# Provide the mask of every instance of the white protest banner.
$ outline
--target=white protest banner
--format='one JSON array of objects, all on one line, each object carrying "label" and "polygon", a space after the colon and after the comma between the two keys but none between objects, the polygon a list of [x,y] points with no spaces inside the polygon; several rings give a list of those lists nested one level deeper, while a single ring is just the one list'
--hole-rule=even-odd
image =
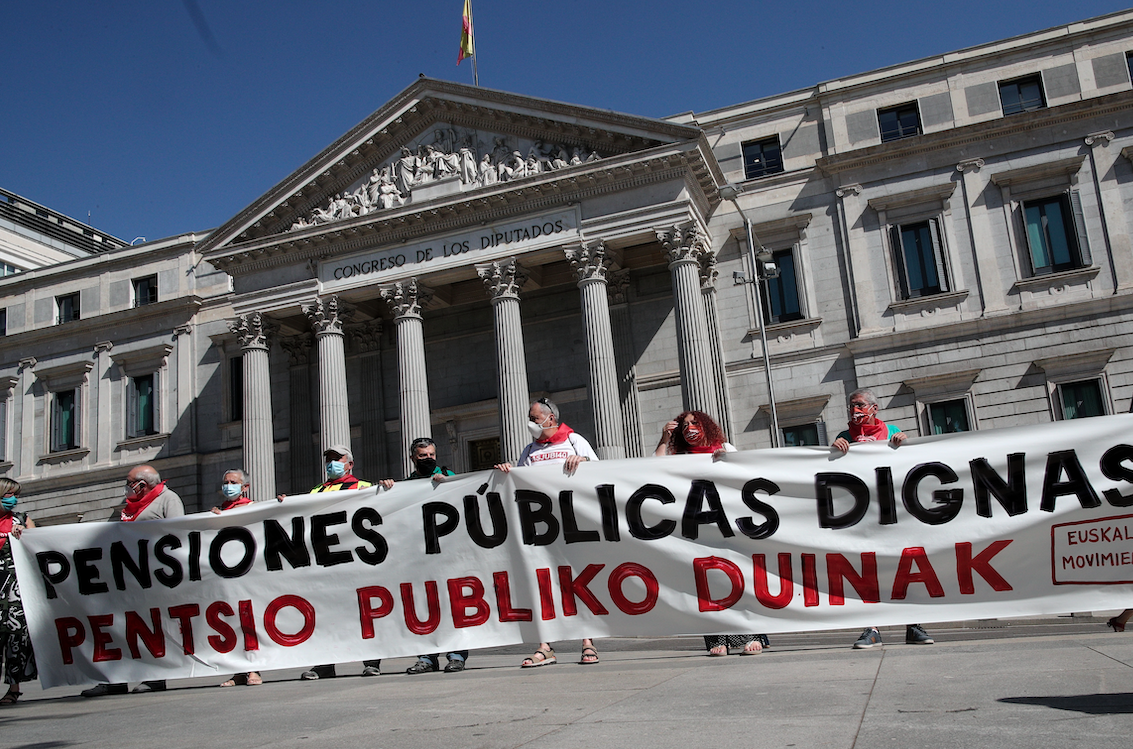
[{"label": "white protest banner", "polygon": [[29,530],[13,547],[43,685],[184,677],[587,637],[725,633],[762,633],[1056,613],[1133,605],[1133,416],[1124,415],[909,441],[897,449],[881,443],[854,445],[846,455],[826,447],[735,452],[716,462],[704,455],[583,463],[572,477],[554,465],[470,474],[445,482],[401,481],[393,489],[319,494],[160,521],[64,526]]}]

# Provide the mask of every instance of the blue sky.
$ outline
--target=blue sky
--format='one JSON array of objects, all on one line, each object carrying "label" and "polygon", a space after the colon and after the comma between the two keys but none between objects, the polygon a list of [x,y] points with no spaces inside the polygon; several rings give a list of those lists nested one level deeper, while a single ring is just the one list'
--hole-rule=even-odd
[{"label": "blue sky", "polygon": [[[298,0],[118,0],[111,2],[41,0],[3,5],[4,42],[0,47],[0,186],[83,221],[127,241],[210,229],[224,222],[422,74],[471,84],[471,62],[456,66],[462,0],[302,2]],[[1047,0],[975,0],[835,3],[815,0],[695,3],[660,0],[651,2],[475,0],[479,81],[486,87],[651,117],[712,109],[814,85],[818,82],[1122,10],[1122,3],[1092,0],[1070,3]]]}]

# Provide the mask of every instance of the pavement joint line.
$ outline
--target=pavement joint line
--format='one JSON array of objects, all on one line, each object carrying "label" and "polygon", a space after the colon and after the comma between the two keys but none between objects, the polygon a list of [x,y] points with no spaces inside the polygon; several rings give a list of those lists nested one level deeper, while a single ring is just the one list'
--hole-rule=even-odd
[{"label": "pavement joint line", "polygon": [[1086,648],[1102,656],[1110,659],[1120,664],[1133,669],[1133,664],[1127,662],[1113,656],[1107,653],[1102,652],[1095,648],[1088,645],[1087,644]]},{"label": "pavement joint line", "polygon": [[859,718],[859,723],[855,730],[853,741],[851,742],[850,749],[856,749],[861,730],[864,724],[866,715],[872,702],[872,697],[880,675],[881,667],[885,657],[884,647],[881,652],[881,656],[878,660],[873,679]]}]

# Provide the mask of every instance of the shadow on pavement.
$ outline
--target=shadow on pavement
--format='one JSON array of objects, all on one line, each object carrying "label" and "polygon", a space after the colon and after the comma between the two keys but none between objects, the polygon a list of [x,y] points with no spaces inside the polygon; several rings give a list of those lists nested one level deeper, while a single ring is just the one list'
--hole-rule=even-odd
[{"label": "shadow on pavement", "polygon": [[1109,714],[1124,714],[1133,713],[1133,693],[1124,693],[1094,694],[1058,696],[1007,697],[997,701],[1004,703],[1038,705],[1063,710],[1102,715]]}]

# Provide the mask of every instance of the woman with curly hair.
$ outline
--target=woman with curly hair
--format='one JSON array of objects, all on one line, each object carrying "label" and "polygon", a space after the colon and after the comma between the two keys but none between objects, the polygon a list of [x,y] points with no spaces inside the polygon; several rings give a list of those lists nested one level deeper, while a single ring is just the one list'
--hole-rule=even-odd
[{"label": "woman with curly hair", "polygon": [[[717,460],[726,452],[733,452],[737,449],[727,442],[721,428],[710,416],[700,411],[685,411],[664,425],[661,439],[655,451],[655,456],[690,454],[710,454]],[[704,637],[705,646],[711,656],[721,657],[729,654],[729,647],[742,648],[741,655],[753,655],[761,653],[767,639],[765,635],[743,634],[739,635],[713,635]]]},{"label": "woman with curly hair", "polygon": [[18,538],[24,529],[36,527],[33,521],[23,512],[15,511],[21,487],[19,483],[6,477],[0,477],[0,573],[0,657],[4,662],[3,680],[10,685],[8,691],[0,700],[0,705],[11,705],[16,703],[21,695],[20,683],[37,679],[37,671],[29,632],[25,617],[10,544],[10,538]]}]

